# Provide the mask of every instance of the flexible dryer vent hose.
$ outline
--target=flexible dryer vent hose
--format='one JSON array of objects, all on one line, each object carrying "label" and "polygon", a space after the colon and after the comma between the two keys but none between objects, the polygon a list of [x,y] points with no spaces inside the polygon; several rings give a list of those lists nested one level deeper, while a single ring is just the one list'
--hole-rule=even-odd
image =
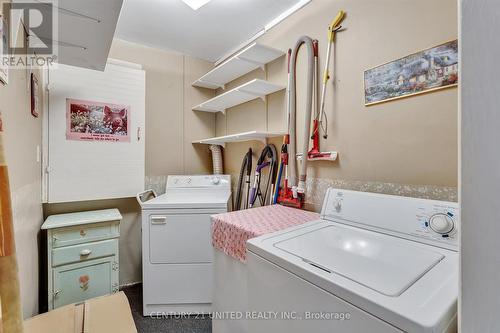
[{"label": "flexible dryer vent hose", "polygon": [[223,173],[223,163],[221,146],[219,145],[210,145],[209,148],[210,149],[212,153],[213,167],[213,174],[218,175],[222,175]]},{"label": "flexible dryer vent hose", "polygon": [[[290,93],[289,102],[290,140],[289,153],[290,157],[289,162],[289,168],[290,172],[289,183],[292,187],[297,185],[297,181],[296,177],[297,173],[296,168],[297,163],[296,158],[296,116],[297,112],[296,87],[296,67],[298,52],[301,46],[304,44],[308,52],[307,62],[308,66],[307,73],[307,92],[304,124],[305,128],[303,142],[303,155],[307,157],[309,145],[309,138],[313,100],[314,76],[315,61],[313,40],[307,36],[301,36],[298,40],[292,52],[290,67],[289,89]],[[298,192],[305,193],[305,187],[307,168],[307,158],[303,158],[299,175]]]}]

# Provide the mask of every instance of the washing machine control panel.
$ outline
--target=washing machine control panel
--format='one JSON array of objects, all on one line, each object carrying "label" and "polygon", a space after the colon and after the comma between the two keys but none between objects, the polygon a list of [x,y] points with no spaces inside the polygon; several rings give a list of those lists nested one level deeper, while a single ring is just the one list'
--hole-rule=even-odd
[{"label": "washing machine control panel", "polygon": [[435,232],[442,235],[446,235],[451,233],[455,229],[455,225],[454,221],[450,215],[444,214],[439,213],[441,214],[436,214],[434,215],[430,218],[428,223],[431,229]]},{"label": "washing machine control panel", "polygon": [[416,218],[418,225],[414,232],[417,235],[431,239],[454,242],[458,241],[458,208],[455,206],[444,204],[435,204],[430,210],[429,207],[419,207],[416,213]]},{"label": "washing machine control panel", "polygon": [[176,175],[174,176],[169,176],[167,180],[167,189],[184,188],[225,188],[230,189],[230,176],[226,175]]},{"label": "washing machine control panel", "polygon": [[458,249],[459,233],[459,214],[458,203],[450,202],[372,193],[335,189],[331,188],[327,191],[321,215],[323,219],[346,224],[365,229],[374,230],[383,233],[390,234],[452,249]]}]

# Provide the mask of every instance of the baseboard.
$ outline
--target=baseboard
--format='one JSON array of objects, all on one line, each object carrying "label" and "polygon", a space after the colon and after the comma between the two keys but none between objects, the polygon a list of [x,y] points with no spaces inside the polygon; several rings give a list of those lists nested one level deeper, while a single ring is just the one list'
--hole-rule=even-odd
[{"label": "baseboard", "polygon": [[132,287],[137,285],[142,284],[142,281],[138,281],[140,282],[134,282],[122,284],[119,287],[120,291],[121,290]]}]

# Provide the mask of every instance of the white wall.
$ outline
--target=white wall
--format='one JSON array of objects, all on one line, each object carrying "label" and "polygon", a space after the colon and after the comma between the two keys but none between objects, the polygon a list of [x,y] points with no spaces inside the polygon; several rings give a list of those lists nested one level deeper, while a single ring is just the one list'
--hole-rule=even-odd
[{"label": "white wall", "polygon": [[[328,83],[325,107],[328,117],[329,139],[320,139],[321,151],[337,150],[340,154],[336,162],[320,161],[308,164],[308,192],[306,196],[306,209],[320,211],[326,187],[333,186],[349,189],[442,200],[456,201],[458,174],[458,126],[458,89],[451,88],[366,107],[364,101],[363,71],[378,65],[457,38],[458,34],[457,0],[315,0],[259,38],[257,42],[283,50],[293,47],[300,36],[306,35],[319,40],[319,60],[322,72],[325,62],[327,39],[327,27],[340,9],[347,13],[342,25],[345,30],[337,34],[331,65],[332,80]],[[229,109],[225,114],[217,113],[216,136],[254,130],[282,131],[286,129],[286,101],[285,90],[267,96],[267,103],[258,99]],[[229,83],[226,90],[255,78],[264,79],[277,84],[286,84],[287,72],[286,56],[267,64],[264,70],[258,69]],[[306,86],[306,52],[302,49],[297,64],[297,148],[302,151]],[[251,145],[256,159],[263,146],[260,142],[227,143],[224,153],[225,172],[236,176],[239,172],[243,156]],[[282,138],[273,138],[270,142],[281,148]]]},{"label": "white wall", "polygon": [[5,152],[9,174],[17,258],[18,262],[23,312],[24,317],[30,317],[38,312],[38,267],[38,237],[41,225],[43,221],[41,198],[41,167],[37,159],[37,146],[41,146],[41,119],[32,117],[30,113],[30,95],[27,89],[27,72],[23,70],[10,70],[9,85],[0,87],[0,110],[3,119]]},{"label": "white wall", "polygon": [[[419,95],[368,107],[364,105],[363,71],[372,67],[457,38],[457,0],[315,0],[258,39],[258,42],[284,50],[293,46],[302,34],[319,40],[319,58],[322,71],[325,62],[327,39],[327,27],[340,8],[346,11],[346,17],[342,24],[345,30],[337,34],[331,65],[332,79],[328,84],[325,108],[328,115],[329,135],[327,140],[321,139],[321,150],[337,150],[340,158],[335,162],[318,162],[309,164],[308,178],[317,178],[367,182],[371,181],[415,185],[457,186],[457,124],[458,94],[455,88]],[[225,115],[217,113],[217,135],[231,134],[253,130],[281,131],[285,129],[285,93],[282,91],[268,96],[267,104],[257,100],[229,109]],[[230,83],[226,88],[230,88],[254,78],[266,79],[272,83],[286,84],[286,57],[282,57],[266,66],[266,71],[257,70]],[[304,126],[305,72],[305,51],[301,51],[297,66],[297,132],[297,143],[300,151],[302,147],[302,134]],[[242,157],[249,143],[228,144],[225,153],[226,172],[235,173],[239,172]],[[273,142],[280,144],[281,137]]]},{"label": "white wall", "polygon": [[498,80],[500,73],[498,62],[500,58],[500,47],[498,36],[500,29],[500,2],[496,0],[461,0],[461,45],[462,51],[461,68],[461,160],[462,164],[461,179],[462,238],[461,261],[461,333],[477,332],[486,333],[500,332],[500,320],[498,315],[500,307],[500,290],[498,286],[500,279],[500,243],[498,237],[500,233],[500,129],[500,86]]},{"label": "white wall", "polygon": [[[31,98],[27,83],[29,79],[27,70],[9,70],[9,85],[0,85],[0,110],[3,122],[5,155],[8,167],[17,256],[23,314],[25,318],[38,313],[38,265],[38,242],[40,227],[43,221],[41,198],[41,167],[37,159],[37,146],[41,146],[42,132],[41,116],[35,119],[30,112]],[[24,34],[18,33],[18,43],[24,38]],[[34,71],[40,81],[41,79],[41,71]],[[9,1],[0,0],[0,13],[3,8],[2,4]],[[40,102],[43,97],[40,90]]]},{"label": "white wall", "polygon": [[[191,82],[212,68],[212,64],[202,60],[180,54],[147,47],[115,39],[110,52],[110,58],[141,64],[146,72],[146,130],[145,134],[146,156],[146,177],[154,182],[163,180],[167,174],[205,174],[211,171],[211,155],[206,145],[191,145],[193,140],[215,136],[215,116],[210,113],[195,113],[190,108],[213,96],[213,91],[191,87]],[[111,200],[104,200],[45,205],[45,216],[70,212],[112,208],[118,208],[122,214],[120,242],[120,285],[142,281],[141,266],[141,233],[140,208],[134,197]]]}]

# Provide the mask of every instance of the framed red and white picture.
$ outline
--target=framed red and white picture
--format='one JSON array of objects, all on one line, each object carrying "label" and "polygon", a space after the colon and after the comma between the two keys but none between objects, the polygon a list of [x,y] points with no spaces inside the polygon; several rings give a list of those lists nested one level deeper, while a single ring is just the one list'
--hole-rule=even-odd
[{"label": "framed red and white picture", "polygon": [[67,123],[66,136],[68,140],[88,141],[125,142],[130,142],[130,106],[82,100],[70,99],[66,99],[66,119]]}]

